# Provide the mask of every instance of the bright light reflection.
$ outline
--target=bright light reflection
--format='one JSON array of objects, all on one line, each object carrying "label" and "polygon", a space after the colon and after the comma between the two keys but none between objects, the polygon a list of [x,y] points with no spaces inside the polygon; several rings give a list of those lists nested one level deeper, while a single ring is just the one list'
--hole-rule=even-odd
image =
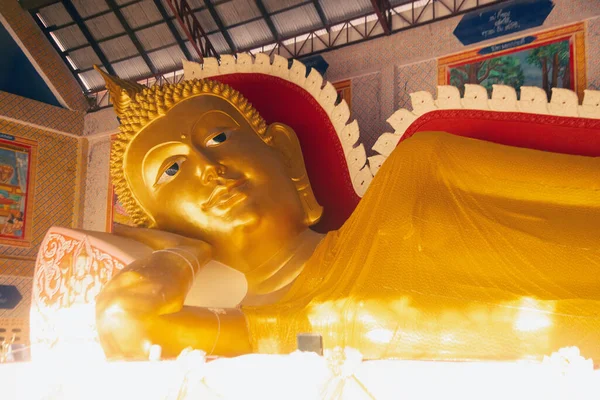
[{"label": "bright light reflection", "polygon": [[542,303],[532,298],[523,298],[519,307],[520,309],[515,322],[515,329],[522,332],[534,332],[551,326],[552,322],[547,311],[542,307]]}]

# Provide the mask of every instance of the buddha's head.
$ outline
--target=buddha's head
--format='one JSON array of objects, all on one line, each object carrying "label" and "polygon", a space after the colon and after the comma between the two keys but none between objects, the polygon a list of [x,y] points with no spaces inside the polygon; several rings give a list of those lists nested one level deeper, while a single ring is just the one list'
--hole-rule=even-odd
[{"label": "buddha's head", "polygon": [[283,245],[285,241],[318,221],[322,212],[310,187],[299,143],[293,129],[277,122],[268,126],[259,114],[240,93],[225,84],[208,80],[197,80],[148,88],[103,74],[112,97],[114,106],[121,123],[120,133],[113,144],[111,156],[111,174],[116,193],[135,224],[203,240],[212,245],[216,259],[243,270],[246,259],[254,254],[267,254],[269,248]]}]

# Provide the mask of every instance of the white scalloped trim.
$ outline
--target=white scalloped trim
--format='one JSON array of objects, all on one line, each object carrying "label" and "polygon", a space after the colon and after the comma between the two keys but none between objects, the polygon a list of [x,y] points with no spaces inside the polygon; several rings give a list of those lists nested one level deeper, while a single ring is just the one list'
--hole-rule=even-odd
[{"label": "white scalloped trim", "polygon": [[552,99],[548,103],[546,93],[543,89],[536,87],[521,87],[521,100],[517,100],[517,93],[513,87],[502,85],[493,85],[492,99],[489,99],[487,91],[483,86],[470,84],[466,84],[464,97],[461,98],[458,88],[451,86],[438,86],[438,96],[435,100],[430,92],[422,91],[410,94],[413,111],[405,109],[399,109],[386,121],[394,128],[394,133],[382,133],[372,148],[379,154],[368,158],[371,174],[374,176],[412,123],[423,114],[440,109],[464,109],[487,110],[502,112],[518,112],[547,115],[600,119],[600,91],[594,90],[586,90],[583,102],[579,105],[577,94],[571,90],[558,88],[552,88]]},{"label": "white scalloped trim", "polygon": [[331,83],[323,80],[322,76],[313,68],[306,78],[306,67],[300,62],[294,59],[292,66],[288,69],[288,60],[282,56],[274,55],[272,62],[269,56],[263,53],[257,54],[254,59],[249,55],[245,53],[236,56],[228,55],[222,55],[219,63],[216,58],[205,58],[203,64],[183,60],[184,80],[205,79],[231,73],[261,73],[282,78],[303,88],[318,102],[328,115],[335,129],[345,154],[351,180],[355,191],[359,197],[363,196],[373,177],[372,173],[368,165],[364,146],[360,142],[359,127],[357,121],[348,122],[350,117],[350,111],[345,99],[336,105],[337,92]]}]

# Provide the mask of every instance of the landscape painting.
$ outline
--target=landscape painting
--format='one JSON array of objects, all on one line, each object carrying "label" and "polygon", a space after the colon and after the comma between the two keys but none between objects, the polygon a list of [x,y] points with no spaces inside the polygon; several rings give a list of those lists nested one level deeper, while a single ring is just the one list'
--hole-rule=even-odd
[{"label": "landscape painting", "polygon": [[22,246],[29,246],[30,214],[33,185],[33,164],[36,154],[35,142],[0,133],[0,244]]},{"label": "landscape painting", "polygon": [[501,84],[514,87],[518,94],[521,86],[534,86],[542,88],[547,94],[550,101],[552,88],[565,88],[580,92],[585,88],[585,54],[583,40],[583,36],[578,34],[584,27],[575,26],[570,29],[563,29],[527,37],[486,47],[455,56],[448,57],[439,60],[440,77],[439,84],[448,84],[458,87],[462,95],[464,91],[465,84],[477,84],[486,87],[490,95],[494,84]]}]

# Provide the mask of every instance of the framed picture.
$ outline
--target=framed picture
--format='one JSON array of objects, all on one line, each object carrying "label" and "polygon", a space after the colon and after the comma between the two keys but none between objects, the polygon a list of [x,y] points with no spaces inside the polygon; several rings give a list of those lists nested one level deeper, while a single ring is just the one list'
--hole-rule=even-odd
[{"label": "framed picture", "polygon": [[332,84],[336,90],[338,94],[337,103],[338,103],[342,100],[346,101],[351,112],[352,110],[352,95],[351,80],[346,80],[338,82]]},{"label": "framed picture", "polygon": [[587,85],[586,72],[585,23],[579,23],[574,25],[535,34],[471,50],[458,54],[438,59],[438,85],[455,85],[464,94],[464,84],[478,84],[486,87],[491,94],[493,84],[501,84],[514,87],[518,93],[521,86],[536,86],[545,90],[550,101],[551,88],[565,88],[573,90],[583,99],[583,92]]},{"label": "framed picture", "polygon": [[[107,207],[106,232],[112,232],[115,224],[118,224],[130,226],[136,226],[131,220],[122,204],[120,202],[114,190],[110,176],[109,177],[109,181],[107,197]],[[112,135],[111,138],[111,146],[113,141],[117,135]]]},{"label": "framed picture", "polygon": [[0,244],[14,246],[31,247],[31,236],[34,182],[35,176],[35,167],[37,160],[37,142],[30,140],[0,133]]}]

